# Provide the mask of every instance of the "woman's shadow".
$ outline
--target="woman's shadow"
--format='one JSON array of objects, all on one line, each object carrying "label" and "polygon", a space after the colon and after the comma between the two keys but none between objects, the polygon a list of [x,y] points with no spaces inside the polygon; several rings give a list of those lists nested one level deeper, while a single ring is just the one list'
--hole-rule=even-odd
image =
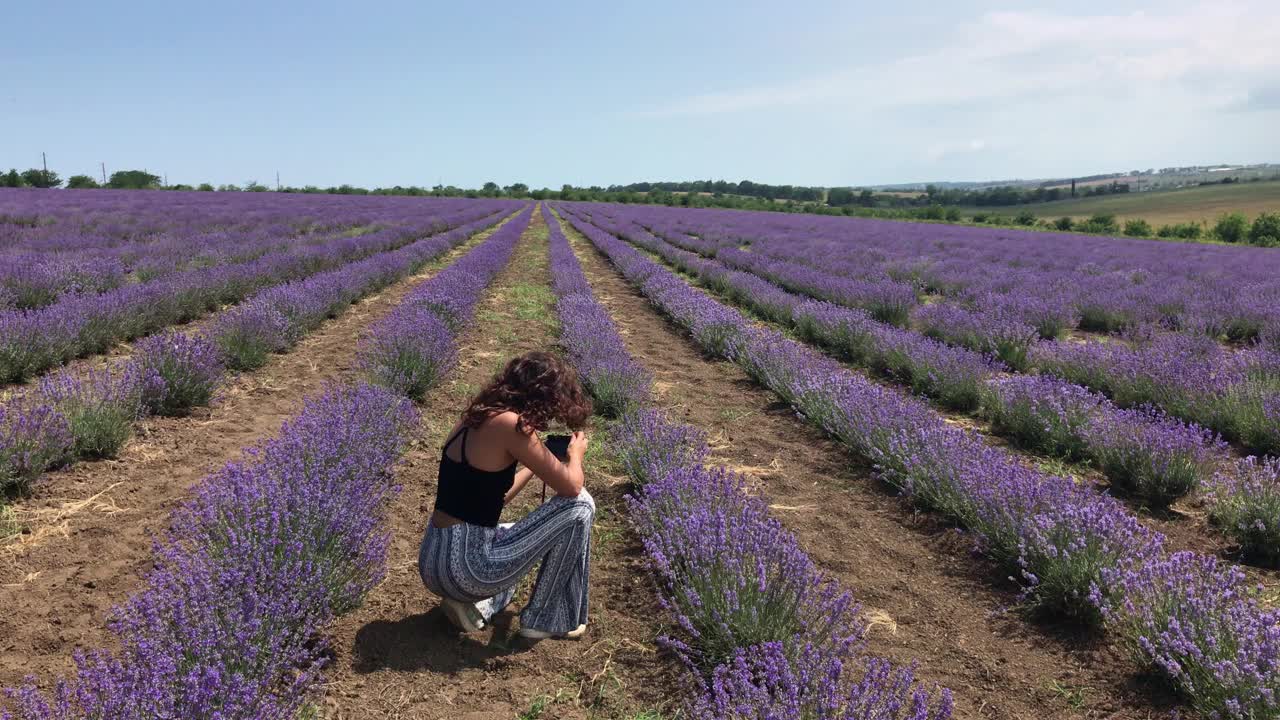
[{"label": "woman's shadow", "polygon": [[369,673],[384,670],[403,672],[430,671],[440,673],[454,673],[467,668],[483,667],[492,658],[529,651],[530,645],[520,641],[512,627],[515,614],[507,610],[496,616],[485,630],[471,634],[463,634],[449,620],[439,606],[426,612],[412,615],[399,620],[375,620],[361,627],[356,634],[353,651],[354,657],[353,668],[358,673]]}]

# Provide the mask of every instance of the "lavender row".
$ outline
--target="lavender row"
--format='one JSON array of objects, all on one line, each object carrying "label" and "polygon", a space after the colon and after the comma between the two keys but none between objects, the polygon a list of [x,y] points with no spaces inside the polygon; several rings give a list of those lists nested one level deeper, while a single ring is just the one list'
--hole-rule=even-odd
[{"label": "lavender row", "polygon": [[911,284],[922,293],[936,293],[961,302],[992,302],[1016,313],[1021,306],[1051,307],[1086,329],[1114,330],[1137,325],[1160,325],[1247,341],[1280,329],[1280,254],[1261,248],[1227,247],[988,228],[966,228],[858,219],[707,210],[685,210],[654,207],[606,206],[611,214],[634,219],[666,236],[691,235],[724,248],[750,247],[750,253],[808,265],[834,275],[853,278],[890,276]]},{"label": "lavender row", "polygon": [[919,506],[942,513],[974,533],[981,550],[1020,580],[1023,602],[1038,612],[1111,628],[1144,666],[1165,676],[1197,709],[1223,717],[1280,718],[1280,612],[1264,608],[1257,588],[1249,586],[1240,570],[1194,553],[1164,553],[1164,536],[1143,527],[1112,499],[1079,486],[1068,478],[1046,475],[985,444],[977,434],[946,423],[921,402],[879,386],[774,331],[753,327],[742,315],[708,298],[616,237],[576,218],[570,221],[607,255],[627,278],[706,349],[732,360],[873,467],[881,480],[912,498]]},{"label": "lavender row", "polygon": [[820,572],[790,533],[769,516],[765,500],[748,494],[739,475],[704,465],[705,438],[691,427],[671,424],[662,414],[645,408],[651,396],[651,377],[630,357],[606,309],[597,303],[558,223],[544,208],[550,232],[553,283],[562,327],[561,341],[598,400],[616,414],[610,438],[639,491],[628,500],[632,524],[642,538],[665,606],[680,631],[659,640],[683,661],[692,691],[686,709],[691,717],[728,720],[740,718],[819,719],[876,717],[939,720],[951,716],[951,696],[945,689],[931,692],[915,682],[913,668],[893,668],[888,662],[864,655],[866,625],[850,595]]},{"label": "lavender row", "polygon": [[865,311],[797,297],[755,275],[730,269],[719,262],[675,247],[650,234],[632,232],[630,240],[699,279],[704,285],[769,319],[795,329],[805,339],[906,386],[946,407],[968,411],[979,410],[992,420],[992,430],[1024,446],[1071,460],[1091,460],[1104,472],[1114,488],[1160,509],[1197,488],[1226,457],[1221,441],[1205,429],[1171,419],[1149,409],[1119,410],[1104,397],[1058,379],[1024,376],[1003,377],[1001,364],[982,354],[878,322]]},{"label": "lavender row", "polygon": [[495,212],[492,206],[469,209],[447,219],[443,227],[440,218],[428,218],[413,226],[391,229],[356,237],[344,237],[324,246],[272,254],[241,265],[217,267],[143,285],[125,286],[96,296],[74,296],[39,310],[0,312],[0,382],[15,382],[79,356],[101,353],[118,340],[142,336],[165,326],[188,321],[221,305],[236,302],[259,288],[303,277],[359,259],[407,245],[423,235],[456,226]]},{"label": "lavender row", "polygon": [[[63,258],[106,258],[118,256],[128,267],[150,255],[168,255],[176,245],[203,252],[217,252],[216,248],[198,247],[189,239],[202,237],[206,245],[219,245],[245,235],[260,233],[281,237],[331,232],[345,228],[400,225],[424,214],[444,217],[476,202],[463,199],[450,199],[267,194],[156,193],[129,191],[94,192],[73,190],[51,193],[28,190],[0,189],[0,259],[15,254],[32,254]],[[516,201],[508,201],[509,208],[519,206]]]},{"label": "lavender row", "polygon": [[295,282],[259,292],[248,301],[221,313],[206,332],[189,336],[170,331],[142,340],[133,358],[125,363],[81,375],[66,369],[45,377],[35,392],[23,394],[0,404],[0,488],[25,485],[45,471],[74,460],[115,456],[131,434],[135,420],[147,415],[178,415],[210,402],[227,369],[250,370],[263,364],[270,353],[283,352],[326,320],[339,314],[359,298],[408,275],[481,230],[498,222],[501,216],[492,215],[391,251]]},{"label": "lavender row", "polygon": [[[982,355],[877,322],[863,311],[794,297],[754,275],[730,270],[716,262],[672,246],[650,234],[632,232],[631,240],[697,277],[712,288],[769,319],[795,327],[802,337],[897,381],[949,407],[965,410],[978,409],[992,421],[992,430],[1025,447],[1059,457],[1093,462],[1110,481],[1113,491],[1134,497],[1155,508],[1164,508],[1177,499],[1204,487],[1215,527],[1238,544],[1244,559],[1266,565],[1280,564],[1280,482],[1273,462],[1250,458],[1230,464],[1222,441],[1208,430],[1167,416],[1155,406],[1133,402],[1127,410],[1116,407],[1106,398],[1064,380],[1041,376],[999,376],[1000,366]],[[1165,388],[1184,382],[1176,372],[1166,372]],[[1218,348],[1211,340],[1201,338],[1196,344]],[[1169,358],[1175,366],[1178,356],[1170,352]]]},{"label": "lavender row", "polygon": [[327,646],[320,634],[333,617],[351,610],[384,575],[389,537],[382,524],[387,505],[397,491],[388,473],[419,424],[411,404],[378,387],[338,387],[313,400],[272,440],[203,480],[156,541],[155,568],[146,575],[142,590],[114,610],[110,627],[119,649],[77,652],[75,675],[59,679],[49,694],[37,689],[35,677],[11,694],[14,714],[0,713],[5,719],[32,720],[188,718],[294,718],[310,698],[327,658]]},{"label": "lavender row", "polygon": [[322,243],[338,237],[378,229],[375,225],[364,228],[344,226],[317,233],[300,233],[294,228],[281,229],[273,226],[235,232],[220,230],[112,247],[60,253],[38,253],[16,246],[0,257],[0,310],[37,308],[47,306],[64,297],[95,295],[130,284],[142,284],[181,272],[249,262],[269,253]]},{"label": "lavender row", "polygon": [[[388,473],[420,424],[418,415],[403,395],[413,390],[362,384],[328,391],[283,428],[279,437],[199,484],[194,498],[181,508],[157,547],[157,567],[147,578],[146,589],[118,608],[111,628],[123,647],[115,654],[99,651],[77,656],[77,676],[59,681],[51,696],[37,690],[34,679],[13,694],[18,719],[201,717],[236,718],[297,717],[311,700],[329,653],[321,633],[333,617],[354,609],[384,575],[389,536],[383,524],[385,508],[398,492]],[[487,281],[505,264],[529,217],[524,213],[408,297],[394,312],[429,307],[461,325]],[[371,328],[371,347],[398,324],[385,322]],[[452,365],[452,356],[438,358],[438,368]]]},{"label": "lavender row", "polygon": [[517,243],[529,224],[533,211],[530,205],[492,234],[489,238],[410,293],[392,312],[372,326],[357,350],[358,363],[373,382],[390,388],[413,399],[420,399],[456,362],[458,334],[467,324],[476,303],[489,283],[508,263]]},{"label": "lavender row", "polygon": [[1122,406],[1157,405],[1173,416],[1206,426],[1251,450],[1262,453],[1280,453],[1280,345],[1274,348],[1261,346],[1239,351],[1226,350],[1209,337],[1174,333],[1139,339],[1133,344],[1119,342],[1041,343],[1032,350],[1029,362],[1037,368],[1105,394]]},{"label": "lavender row", "polygon": [[561,321],[561,343],[595,400],[596,412],[616,419],[650,403],[652,378],[629,354],[606,309],[596,302],[589,285],[558,221],[544,203],[542,211],[549,229],[550,263],[553,289],[558,297],[557,308]]},{"label": "lavender row", "polygon": [[[929,337],[993,356],[1015,371],[1037,369],[1055,374],[1104,394],[1124,408],[1158,407],[1163,413],[1208,428],[1256,453],[1280,453],[1280,344],[1273,348],[1263,344],[1240,351],[1228,351],[1205,333],[1130,332],[1131,342],[1041,342],[1041,338],[1055,337],[1074,322],[1071,313],[1040,296],[987,293],[974,305],[932,304],[918,309],[913,317]],[[876,306],[842,291],[851,281],[787,260],[720,247],[706,240],[672,233],[665,241],[775,282],[787,289],[845,306],[876,312]],[[604,222],[606,228],[648,248],[664,242],[635,224]],[[889,280],[876,286],[891,292],[894,285]]]}]

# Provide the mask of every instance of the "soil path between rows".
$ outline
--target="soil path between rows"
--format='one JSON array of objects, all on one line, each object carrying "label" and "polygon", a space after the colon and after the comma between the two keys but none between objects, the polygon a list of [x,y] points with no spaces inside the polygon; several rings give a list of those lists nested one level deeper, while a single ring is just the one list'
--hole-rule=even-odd
[{"label": "soil path between rows", "polygon": [[263,368],[236,376],[221,389],[213,405],[183,418],[150,418],[142,422],[118,459],[78,463],[40,478],[29,495],[11,505],[28,531],[0,549],[0,688],[14,687],[29,673],[47,685],[54,675],[71,671],[73,650],[109,646],[112,641],[106,627],[110,609],[136,590],[151,564],[152,535],[166,527],[170,512],[186,499],[192,486],[211,471],[241,456],[242,451],[276,434],[283,422],[299,412],[304,399],[333,382],[356,378],[355,347],[364,330],[398,304],[414,288],[493,231],[498,226],[479,233],[416,273],[368,296],[323,325],[287,353],[273,356]]},{"label": "soil path between rows", "polygon": [[[548,266],[547,228],[537,211],[509,266],[495,278],[461,339],[458,367],[424,401],[424,429],[397,475],[404,489],[390,511],[391,543],[388,576],[357,611],[339,621],[332,644],[336,658],[328,673],[324,716],[352,720],[440,718],[455,720],[511,720],[539,707],[542,718],[628,718],[673,703],[675,678],[671,663],[653,650],[660,612],[639,562],[639,549],[622,521],[624,483],[588,456],[586,485],[597,502],[591,574],[590,628],[585,640],[530,643],[514,637],[522,595],[489,627],[468,636],[455,630],[423,585],[416,569],[419,546],[434,500],[440,446],[468,401],[511,357],[532,350],[551,350],[556,346],[557,324]],[[503,522],[517,520],[540,502],[540,485],[536,478],[504,513]]]},{"label": "soil path between rows", "polygon": [[807,424],[733,364],[704,357],[689,339],[663,317],[579,233],[565,226],[597,297],[609,310],[631,353],[653,373],[660,402],[674,417],[711,433],[712,461],[742,471],[771,503],[772,510],[822,568],[841,581],[877,620],[869,634],[869,652],[903,663],[918,661],[920,676],[954,690],[958,718],[1150,718],[1159,694],[1133,678],[1133,666],[1103,641],[1031,623],[1011,607],[1017,602],[1012,589],[971,551],[970,541],[918,514],[886,492],[835,443]]}]

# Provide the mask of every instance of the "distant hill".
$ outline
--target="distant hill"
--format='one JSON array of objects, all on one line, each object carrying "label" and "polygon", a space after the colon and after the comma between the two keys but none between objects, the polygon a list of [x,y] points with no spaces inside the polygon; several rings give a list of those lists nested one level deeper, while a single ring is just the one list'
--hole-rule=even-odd
[{"label": "distant hill", "polygon": [[1130,184],[1132,191],[1141,191],[1196,186],[1202,183],[1219,180],[1226,174],[1245,181],[1255,178],[1273,178],[1280,174],[1280,164],[1261,163],[1252,165],[1225,164],[1198,166],[1188,166],[1106,173],[1075,177],[1012,179],[981,181],[954,181],[899,183],[852,187],[883,191],[923,191],[929,184],[940,189],[963,190],[978,190],[991,187],[1048,188],[1056,187],[1069,188],[1074,179],[1078,186],[1115,182]]}]

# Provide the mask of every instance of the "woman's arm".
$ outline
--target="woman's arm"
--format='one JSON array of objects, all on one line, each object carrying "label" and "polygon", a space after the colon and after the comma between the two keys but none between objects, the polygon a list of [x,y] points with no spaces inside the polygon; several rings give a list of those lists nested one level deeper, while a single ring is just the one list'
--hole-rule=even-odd
[{"label": "woman's arm", "polygon": [[581,491],[584,481],[582,464],[587,446],[586,436],[580,432],[574,433],[568,449],[568,462],[561,462],[545,445],[535,433],[521,431],[512,420],[507,436],[509,441],[508,452],[549,486],[559,495],[569,497],[576,497]]},{"label": "woman's arm", "polygon": [[509,504],[524,488],[528,482],[533,476],[533,472],[527,467],[522,467],[516,473],[512,487],[506,494],[504,498],[504,505]]}]

